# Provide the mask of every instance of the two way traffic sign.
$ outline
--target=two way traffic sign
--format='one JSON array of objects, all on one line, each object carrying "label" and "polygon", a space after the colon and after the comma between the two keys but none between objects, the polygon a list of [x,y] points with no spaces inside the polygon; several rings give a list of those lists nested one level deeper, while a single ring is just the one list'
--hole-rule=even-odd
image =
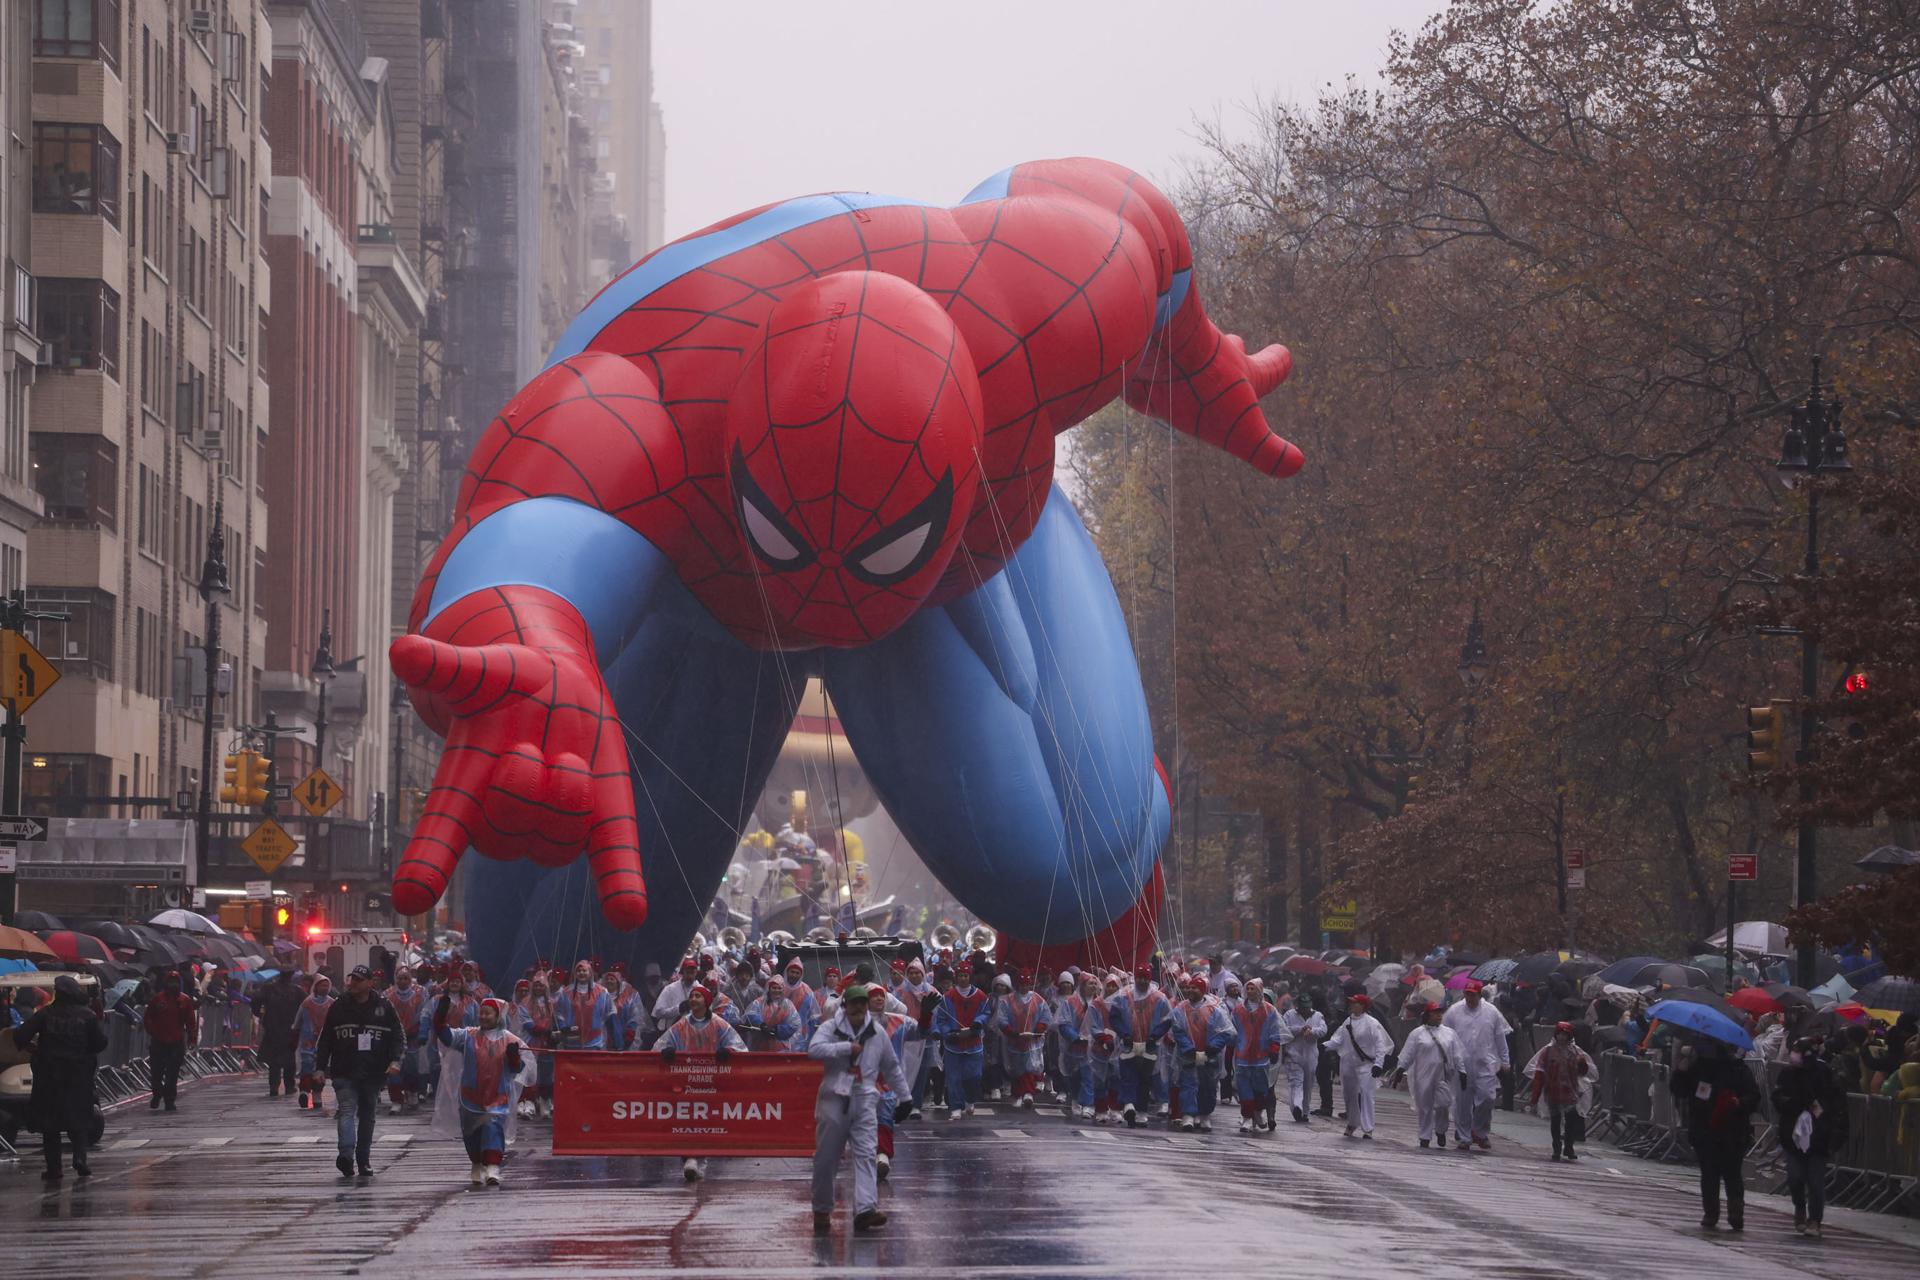
[{"label": "two way traffic sign", "polygon": [[292,836],[274,819],[268,818],[241,842],[242,851],[269,877],[299,846]]},{"label": "two way traffic sign", "polygon": [[294,798],[309,815],[316,818],[322,817],[338,804],[345,794],[343,789],[322,769],[316,767],[306,778],[296,785],[293,791]]}]

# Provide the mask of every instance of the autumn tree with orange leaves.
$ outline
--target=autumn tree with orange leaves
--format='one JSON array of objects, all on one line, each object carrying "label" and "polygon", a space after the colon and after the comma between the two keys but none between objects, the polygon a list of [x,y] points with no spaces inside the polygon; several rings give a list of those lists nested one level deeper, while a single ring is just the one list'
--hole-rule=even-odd
[{"label": "autumn tree with orange leaves", "polygon": [[[1297,373],[1266,402],[1271,420],[1307,451],[1307,470],[1277,484],[1118,412],[1080,432],[1072,465],[1135,630],[1161,738],[1203,770],[1209,786],[1262,813],[1280,852],[1268,895],[1291,894],[1286,931],[1313,936],[1319,898],[1353,892],[1363,927],[1408,948],[1446,940],[1516,948],[1576,941],[1676,951],[1721,920],[1729,853],[1760,852],[1764,875],[1743,916],[1785,911],[1792,877],[1773,798],[1742,788],[1744,706],[1797,690],[1794,645],[1726,620],[1747,602],[1789,601],[1803,535],[1797,498],[1774,470],[1782,429],[1817,354],[1848,401],[1857,470],[1913,482],[1912,426],[1920,416],[1920,263],[1910,231],[1920,173],[1920,10],[1906,0],[1849,0],[1826,6],[1756,0],[1460,0],[1390,52],[1383,88],[1261,108],[1247,137],[1219,132],[1183,191],[1210,308],[1225,328],[1293,346]],[[1828,507],[1835,563],[1915,530],[1885,531],[1847,495]],[[1822,885],[1845,884],[1859,850],[1890,835],[1849,829],[1828,839]],[[1493,667],[1470,695],[1455,667],[1477,601]],[[1559,911],[1566,848],[1586,854],[1589,886]],[[1918,665],[1894,645],[1879,662],[1891,691]]]}]

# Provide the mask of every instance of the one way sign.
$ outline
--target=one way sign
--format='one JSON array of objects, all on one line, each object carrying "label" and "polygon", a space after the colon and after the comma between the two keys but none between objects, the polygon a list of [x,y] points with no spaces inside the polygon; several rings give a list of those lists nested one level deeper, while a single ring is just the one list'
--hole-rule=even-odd
[{"label": "one way sign", "polygon": [[0,816],[0,841],[17,842],[39,842],[47,839],[48,828],[43,820],[34,817],[18,816]]}]

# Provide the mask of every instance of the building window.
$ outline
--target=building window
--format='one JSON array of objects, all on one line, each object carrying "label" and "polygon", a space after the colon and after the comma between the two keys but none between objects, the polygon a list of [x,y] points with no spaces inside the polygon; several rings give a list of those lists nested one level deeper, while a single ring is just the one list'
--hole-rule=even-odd
[{"label": "building window", "polygon": [[33,207],[35,212],[102,216],[115,226],[119,225],[120,189],[120,145],[104,127],[82,124],[37,122],[34,126]]},{"label": "building window", "polygon": [[121,0],[35,0],[35,18],[34,55],[53,57],[97,58],[117,70],[120,48]]},{"label": "building window", "polygon": [[64,817],[103,816],[104,810],[95,815],[88,801],[98,804],[105,796],[112,760],[96,755],[30,752],[26,753],[23,785],[28,812]]},{"label": "building window", "polygon": [[62,369],[96,368],[117,379],[120,339],[119,335],[120,295],[103,281],[95,279],[44,278],[40,283],[39,336],[53,347],[53,366]]},{"label": "building window", "polygon": [[[46,656],[64,665],[63,674],[93,674],[110,679],[114,654],[114,598],[106,592],[84,588],[28,588],[25,597],[29,613],[65,613],[66,620],[28,619],[26,627],[30,641]],[[77,671],[76,667],[91,667],[91,672]]]},{"label": "building window", "polygon": [[86,523],[112,529],[116,523],[117,465],[117,445],[101,436],[38,432],[31,434],[31,464],[35,491],[41,496],[48,520]]}]

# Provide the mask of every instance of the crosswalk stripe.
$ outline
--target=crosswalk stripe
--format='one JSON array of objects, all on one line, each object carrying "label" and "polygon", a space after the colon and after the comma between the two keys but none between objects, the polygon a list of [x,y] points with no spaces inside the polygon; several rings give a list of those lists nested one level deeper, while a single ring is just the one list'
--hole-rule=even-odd
[{"label": "crosswalk stripe", "polygon": [[286,1138],[285,1145],[298,1145],[317,1144],[322,1141],[322,1135],[298,1136]]},{"label": "crosswalk stripe", "polygon": [[383,1142],[392,1142],[405,1143],[410,1142],[413,1135],[409,1134],[393,1133],[378,1135],[377,1140]]},{"label": "crosswalk stripe", "polygon": [[152,1139],[144,1138],[122,1138],[109,1145],[107,1149],[112,1150],[126,1150],[141,1147],[149,1144]]},{"label": "crosswalk stripe", "polygon": [[218,1136],[216,1137],[208,1137],[197,1140],[193,1145],[197,1148],[208,1148],[224,1146],[234,1141],[232,1136]]},{"label": "crosswalk stripe", "polygon": [[1098,1130],[1077,1129],[1073,1132],[1085,1138],[1108,1141],[1119,1141],[1114,1133]]},{"label": "crosswalk stripe", "polygon": [[995,1129],[991,1131],[997,1137],[1013,1139],[1026,1139],[1029,1135],[1025,1130],[1015,1129]]}]

